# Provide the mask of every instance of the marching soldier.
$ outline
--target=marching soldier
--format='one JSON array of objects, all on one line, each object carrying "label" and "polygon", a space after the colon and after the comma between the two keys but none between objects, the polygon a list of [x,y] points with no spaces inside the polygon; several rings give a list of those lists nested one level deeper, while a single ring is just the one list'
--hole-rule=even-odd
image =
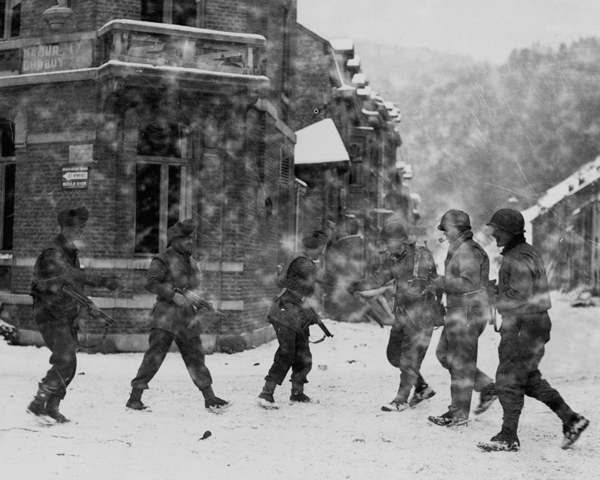
[{"label": "marching soldier", "polygon": [[149,388],[148,384],[157,373],[174,341],[177,345],[192,380],[201,392],[205,401],[205,408],[212,413],[221,413],[231,406],[228,402],[217,397],[213,392],[211,375],[205,364],[205,355],[197,327],[196,312],[191,302],[183,295],[188,290],[195,296],[199,295],[200,273],[195,261],[191,255],[192,251],[194,226],[192,220],[185,220],[176,224],[168,229],[168,242],[170,246],[162,253],[153,259],[146,277],[146,288],[158,297],[152,312],[153,321],[149,338],[149,347],[145,354],[136,376],[131,382],[132,390],[126,405],[129,409],[144,410],[148,408],[141,400],[143,391]]},{"label": "marching soldier", "polygon": [[[77,292],[81,292],[85,285],[113,290],[121,288],[115,276],[102,276],[85,273],[81,268],[75,243],[81,239],[89,214],[85,207],[60,211],[57,218],[61,233],[41,252],[36,261],[33,273],[31,291],[33,302],[34,319],[47,347],[52,351],[50,362],[52,366],[40,383],[37,394],[27,409],[28,413],[35,416],[38,421],[43,424],[65,423],[69,421],[59,410],[59,404],[65,397],[69,385],[75,376],[77,363],[77,318],[82,308],[62,288],[67,286]],[[97,311],[94,306],[90,314],[95,315]]]},{"label": "marching soldier", "polygon": [[[384,226],[381,233],[381,239],[386,247],[384,252],[388,257],[373,277],[360,281],[353,282],[348,289],[349,293],[368,297],[370,292],[384,286],[393,280],[395,281],[394,323],[391,330],[387,350],[387,356],[390,363],[400,369],[400,382],[397,394],[390,404],[382,407],[384,411],[402,411],[434,396],[436,392],[426,383],[420,372],[421,365],[430,343],[435,322],[427,314],[427,302],[435,302],[435,294],[427,290],[431,280],[438,275],[430,252],[409,239],[406,226],[400,222],[391,222]],[[409,395],[414,386],[414,392],[409,401]]]},{"label": "marching soldier", "polygon": [[478,447],[485,451],[519,451],[520,445],[517,430],[526,395],[544,403],[561,419],[563,426],[563,440],[560,448],[566,449],[572,446],[589,425],[589,421],[569,407],[558,392],[543,378],[538,367],[544,355],[545,345],[550,339],[551,323],[548,313],[551,303],[544,263],[538,252],[526,242],[524,235],[524,218],[520,212],[510,209],[499,209],[492,217],[488,225],[492,227],[497,246],[503,248],[495,305],[502,318],[500,331],[501,339],[498,349],[499,359],[496,375],[496,388],[503,411],[502,430],[488,442],[479,442]]},{"label": "marching soldier", "polygon": [[279,346],[275,354],[273,363],[265,379],[265,384],[258,398],[259,405],[266,409],[279,409],[273,395],[278,384],[280,386],[291,368],[291,381],[292,385],[290,400],[294,402],[309,402],[310,398],[304,393],[304,384],[308,383],[307,376],[312,367],[312,356],[309,343],[309,326],[321,320],[307,302],[314,295],[316,283],[333,286],[337,283],[334,276],[318,269],[316,264],[326,248],[329,239],[323,231],[314,231],[302,238],[303,249],[288,258],[278,277],[278,284],[282,289],[267,315],[268,320],[274,327]]},{"label": "marching soldier", "polygon": [[437,357],[443,367],[449,370],[451,378],[451,403],[447,412],[439,416],[428,416],[429,421],[439,426],[453,426],[465,424],[469,417],[473,389],[480,393],[480,402],[474,413],[480,414],[487,410],[495,399],[493,379],[477,368],[478,340],[489,319],[489,304],[487,294],[489,278],[489,259],[482,247],[474,241],[469,217],[465,212],[458,210],[450,210],[442,216],[438,229],[443,231],[450,244],[445,262],[445,275],[434,280],[434,284],[446,293],[446,319],[436,351]]}]

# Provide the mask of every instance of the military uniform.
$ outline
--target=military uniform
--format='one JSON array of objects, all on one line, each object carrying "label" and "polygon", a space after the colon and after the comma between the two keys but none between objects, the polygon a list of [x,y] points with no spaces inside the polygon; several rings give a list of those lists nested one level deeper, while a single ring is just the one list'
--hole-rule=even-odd
[{"label": "military uniform", "polygon": [[502,319],[500,332],[501,340],[498,348],[499,362],[496,374],[496,389],[503,412],[502,430],[488,442],[482,442],[477,445],[485,451],[519,451],[520,444],[517,434],[519,420],[524,404],[524,397],[529,396],[547,405],[562,421],[564,438],[562,448],[569,448],[589,425],[589,421],[571,409],[556,390],[543,378],[539,369],[539,364],[544,355],[545,345],[550,339],[551,323],[548,313],[551,303],[547,278],[543,261],[537,251],[525,241],[523,216],[517,210],[501,209],[495,213],[488,225],[492,226],[499,246],[504,246],[501,253],[503,257],[499,272],[498,287],[494,302]]},{"label": "military uniform", "polygon": [[328,237],[324,232],[316,231],[304,236],[302,240],[304,250],[294,254],[287,259],[280,272],[277,283],[282,290],[273,303],[267,315],[267,320],[273,325],[279,344],[272,364],[265,378],[265,383],[258,399],[259,405],[267,409],[279,407],[272,396],[277,385],[281,385],[291,368],[292,391],[290,399],[297,402],[307,402],[311,399],[304,394],[304,384],[308,383],[307,376],[312,368],[312,356],[309,343],[309,328],[319,317],[308,302],[314,294],[317,283],[333,286],[337,283],[335,276],[319,269],[314,261],[323,253]]},{"label": "military uniform", "polygon": [[279,347],[275,354],[274,361],[265,379],[274,381],[280,386],[288,372],[292,369],[291,382],[297,385],[307,383],[307,376],[312,367],[312,356],[309,345],[309,327],[315,322],[316,314],[312,308],[308,306],[305,300],[314,294],[316,284],[335,285],[336,281],[334,277],[326,272],[320,270],[304,251],[291,256],[283,267],[282,272],[283,282],[279,285],[284,289],[274,302],[267,315],[267,319],[274,327],[279,343]]},{"label": "military uniform", "polygon": [[169,229],[169,237],[174,243],[153,259],[146,276],[146,289],[158,297],[152,311],[151,329],[149,339],[149,347],[144,356],[136,376],[131,382],[132,390],[127,406],[136,410],[142,410],[146,408],[141,401],[142,392],[149,388],[149,384],[160,368],[174,340],[194,384],[204,394],[206,407],[212,411],[216,408],[223,409],[228,403],[215,397],[211,387],[212,383],[211,374],[205,364],[205,355],[199,333],[194,326],[196,314],[191,304],[177,305],[174,301],[177,289],[181,291],[188,290],[199,294],[201,280],[199,268],[189,252],[185,251],[175,240],[191,236],[195,228],[189,220],[177,224]]},{"label": "military uniform", "polygon": [[447,312],[445,322],[436,351],[436,355],[441,365],[449,371],[451,376],[451,404],[448,410],[449,417],[467,419],[469,415],[473,390],[479,392],[493,384],[493,379],[477,368],[478,340],[490,317],[489,301],[487,295],[487,286],[489,279],[489,259],[482,247],[472,239],[473,233],[468,230],[462,232],[450,245],[444,264],[445,270],[443,289],[446,294],[446,308]]},{"label": "military uniform", "polygon": [[376,273],[370,278],[352,283],[349,289],[349,293],[375,289],[387,285],[390,281],[395,280],[394,311],[395,320],[392,326],[386,352],[388,360],[392,365],[400,369],[400,383],[397,396],[392,403],[397,408],[407,403],[412,388],[416,386],[416,392],[428,387],[420,372],[420,368],[430,343],[434,326],[432,320],[426,313],[426,302],[433,301],[433,293],[426,291],[430,279],[438,275],[431,254],[426,248],[419,246],[407,240],[405,250],[402,254],[393,253],[383,263]]},{"label": "military uniform", "polygon": [[[40,383],[38,393],[27,411],[41,418],[48,416],[55,421],[63,422],[68,420],[58,412],[58,405],[65,396],[69,385],[75,376],[77,364],[77,319],[82,307],[61,289],[65,285],[80,293],[86,285],[93,287],[105,287],[111,290],[117,289],[119,285],[114,276],[103,276],[86,273],[81,267],[76,246],[61,233],[47,246],[42,250],[35,263],[32,277],[31,292],[33,299],[33,311],[36,324],[46,345],[51,351],[50,363],[52,366]],[[58,222],[61,227],[73,228],[77,225],[84,225],[89,215],[85,208],[62,210],[58,216]]]}]

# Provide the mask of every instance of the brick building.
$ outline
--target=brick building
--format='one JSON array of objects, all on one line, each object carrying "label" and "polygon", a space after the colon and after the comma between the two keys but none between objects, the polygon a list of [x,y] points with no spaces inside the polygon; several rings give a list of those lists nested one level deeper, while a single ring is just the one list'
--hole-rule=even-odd
[{"label": "brick building", "polygon": [[[351,40],[343,39],[328,41],[298,23],[295,88],[293,97],[294,115],[290,122],[297,134],[295,162],[295,174],[302,183],[302,208],[299,223],[307,227],[324,229],[334,241],[326,265],[337,274],[356,279],[380,265],[378,234],[382,225],[393,217],[401,220],[413,228],[413,234],[417,233],[414,201],[406,182],[407,166],[396,157],[402,142],[397,129],[401,114],[393,102],[387,102],[373,90],[361,68],[360,59]],[[340,320],[363,317],[364,311],[359,302],[347,294],[342,281],[336,290],[326,292],[325,305],[329,314]]]},{"label": "brick building", "polygon": [[[296,0],[79,0],[75,1],[13,0],[3,2],[0,43],[0,151],[1,317],[18,326],[22,344],[41,342],[32,319],[29,289],[32,266],[42,247],[57,233],[56,214],[62,208],[84,204],[91,212],[81,254],[83,265],[93,271],[120,275],[127,288],[116,298],[101,290],[90,292],[97,304],[118,319],[119,333],[112,333],[102,348],[106,351],[128,351],[145,349],[149,311],[155,299],[143,289],[143,279],[152,257],[166,246],[166,229],[180,219],[192,217],[197,223],[196,256],[200,261],[207,298],[228,315],[228,320],[207,321],[204,338],[206,349],[237,350],[263,341],[271,333],[264,322],[266,306],[273,295],[273,281],[281,245],[294,239],[296,226],[293,168],[295,133],[289,122],[290,98],[294,80],[290,59],[295,47]],[[102,324],[88,319],[82,330],[90,335],[101,335]]]}]

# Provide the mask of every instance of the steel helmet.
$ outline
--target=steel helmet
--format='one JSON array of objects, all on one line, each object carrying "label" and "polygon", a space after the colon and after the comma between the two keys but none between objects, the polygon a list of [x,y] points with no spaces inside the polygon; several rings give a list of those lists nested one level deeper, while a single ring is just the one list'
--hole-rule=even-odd
[{"label": "steel helmet", "polygon": [[494,213],[490,221],[487,225],[498,228],[510,233],[517,234],[524,233],[525,222],[523,216],[519,211],[512,209],[500,209]]},{"label": "steel helmet", "polygon": [[398,221],[387,223],[387,224],[383,226],[380,236],[381,240],[384,241],[393,238],[403,241],[408,244],[408,229],[403,223]]},{"label": "steel helmet", "polygon": [[462,211],[458,210],[448,210],[442,217],[438,226],[438,230],[444,230],[444,226],[448,226],[463,227],[467,229],[471,229],[470,219],[468,214]]}]

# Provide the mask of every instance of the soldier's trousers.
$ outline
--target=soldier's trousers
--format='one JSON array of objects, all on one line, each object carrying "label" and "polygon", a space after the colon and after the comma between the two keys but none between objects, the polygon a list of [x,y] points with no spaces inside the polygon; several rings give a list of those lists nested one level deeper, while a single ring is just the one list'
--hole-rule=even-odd
[{"label": "soldier's trousers", "polygon": [[451,378],[451,404],[448,410],[455,415],[468,419],[470,410],[472,394],[473,390],[479,392],[486,386],[493,383],[493,379],[477,368],[478,346],[478,340],[486,325],[486,320],[474,314],[470,308],[456,307],[447,308],[447,313],[444,325],[436,351],[436,355],[441,365],[449,371]]},{"label": "soldier's trousers", "polygon": [[157,328],[152,328],[149,337],[149,347],[144,356],[136,376],[131,383],[131,387],[144,390],[149,388],[148,384],[156,374],[160,368],[173,342],[175,342],[180,352],[187,369],[195,385],[202,390],[212,385],[212,380],[210,372],[205,364],[205,356],[200,337],[196,336],[188,338],[185,333],[175,334],[171,332]]},{"label": "soldier's trousers", "polygon": [[501,339],[498,350],[499,354],[499,363],[496,374],[496,385],[499,401],[502,406],[504,415],[503,422],[503,429],[516,433],[519,418],[523,408],[525,395],[536,399],[544,403],[558,415],[565,424],[572,420],[574,413],[564,401],[559,393],[543,378],[538,367],[545,351],[545,345],[550,339],[551,322],[547,312],[510,317],[503,316],[501,331]]},{"label": "soldier's trousers", "polygon": [[291,380],[292,384],[301,384],[308,383],[307,376],[312,368],[312,355],[310,349],[308,335],[299,333],[292,329],[277,322],[272,322],[278,340],[279,346],[274,356],[274,361],[265,379],[268,381],[274,381],[280,386],[291,368],[292,371]]},{"label": "soldier's trousers", "polygon": [[34,317],[39,330],[46,345],[52,351],[49,362],[52,366],[40,383],[44,388],[54,396],[64,400],[67,388],[75,376],[77,364],[76,352],[77,348],[77,331],[72,322],[65,318],[58,318],[51,309],[37,303],[34,307]]},{"label": "soldier's trousers", "polygon": [[396,319],[391,330],[386,353],[389,362],[394,366],[400,369],[400,384],[398,392],[398,396],[405,402],[407,401],[411,390],[419,381],[424,382],[420,372],[420,368],[430,343],[433,330],[432,326],[422,328],[416,325],[412,322],[406,316],[396,313]]}]

